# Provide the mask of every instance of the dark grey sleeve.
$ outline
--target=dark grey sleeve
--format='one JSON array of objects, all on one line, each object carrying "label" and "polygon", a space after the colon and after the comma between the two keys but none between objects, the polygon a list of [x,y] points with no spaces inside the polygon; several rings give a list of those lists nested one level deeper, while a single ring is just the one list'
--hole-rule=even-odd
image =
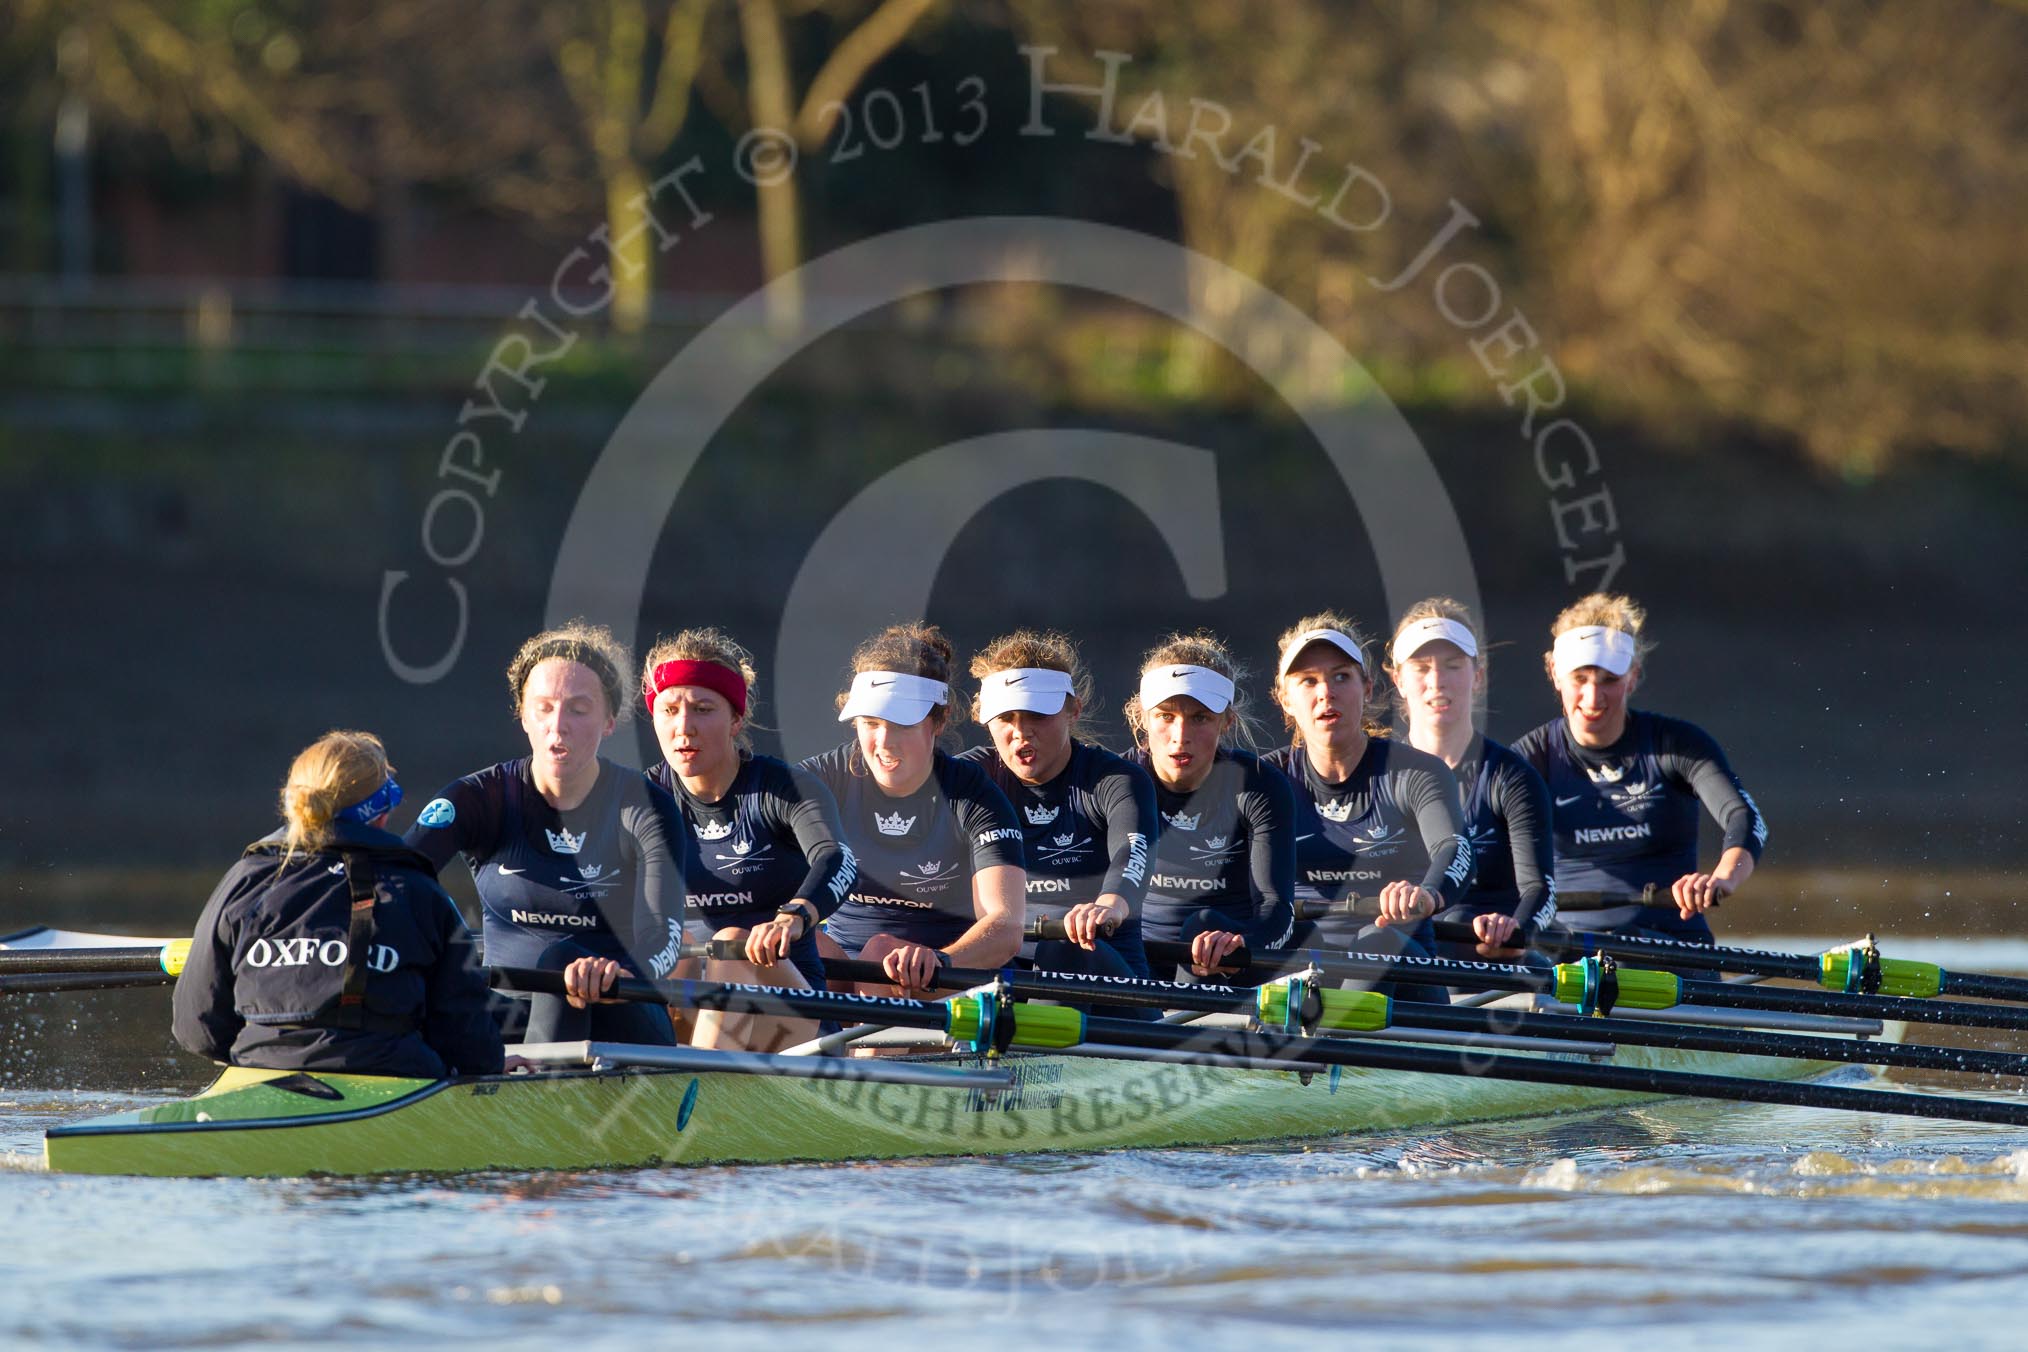
[{"label": "dark grey sleeve", "polygon": [[835,798],[818,776],[799,768],[789,770],[786,783],[766,795],[766,812],[778,827],[791,832],[809,867],[795,895],[814,904],[821,918],[830,916],[842,902],[856,879],[857,861],[843,841]]},{"label": "dark grey sleeve", "polygon": [[1102,776],[1092,793],[1104,815],[1109,863],[1100,894],[1118,894],[1129,904],[1130,914],[1139,915],[1145,898],[1157,818],[1156,792],[1151,777],[1135,768],[1125,767]]},{"label": "dark grey sleeve", "polygon": [[1715,740],[1694,725],[1674,721],[1669,726],[1669,745],[1657,749],[1665,772],[1687,784],[1723,831],[1722,849],[1745,847],[1758,863],[1767,839],[1767,824],[1748,793],[1744,789]]},{"label": "dark grey sleeve", "polygon": [[1427,769],[1419,766],[1402,771],[1402,802],[1412,811],[1430,863],[1420,885],[1439,896],[1438,910],[1458,903],[1468,888],[1472,874],[1472,850],[1464,831],[1464,824],[1455,777],[1446,766]]},{"label": "dark grey sleeve", "polygon": [[973,873],[1002,864],[1025,869],[1023,834],[1011,805],[1001,791],[981,774],[978,783],[962,798],[952,798],[952,808],[968,837]]},{"label": "dark grey sleeve", "polygon": [[679,810],[672,796],[641,774],[638,790],[624,809],[624,827],[634,843],[640,874],[640,902],[635,913],[631,953],[653,979],[668,977],[678,959],[685,916],[685,852],[695,848],[690,832],[683,828]]},{"label": "dark grey sleeve", "polygon": [[1288,779],[1271,766],[1261,761],[1240,796],[1241,815],[1248,822],[1250,887],[1255,920],[1245,936],[1250,951],[1284,947],[1293,934],[1296,865],[1294,791]]},{"label": "dark grey sleeve", "polygon": [[1547,765],[1550,740],[1554,727],[1554,722],[1539,725],[1525,734],[1510,746],[1510,750],[1546,781],[1548,770]]},{"label": "dark grey sleeve", "polygon": [[1541,776],[1519,758],[1502,762],[1490,786],[1489,799],[1506,832],[1519,901],[1512,916],[1524,937],[1531,935],[1535,927],[1554,919],[1553,886],[1553,823],[1550,791]]},{"label": "dark grey sleeve", "polygon": [[251,869],[244,860],[226,873],[204,905],[194,930],[189,951],[174,988],[172,1003],[172,1032],[177,1042],[193,1054],[225,1063],[245,1023],[237,1011],[232,956],[237,937],[225,915],[225,907],[245,893]]}]

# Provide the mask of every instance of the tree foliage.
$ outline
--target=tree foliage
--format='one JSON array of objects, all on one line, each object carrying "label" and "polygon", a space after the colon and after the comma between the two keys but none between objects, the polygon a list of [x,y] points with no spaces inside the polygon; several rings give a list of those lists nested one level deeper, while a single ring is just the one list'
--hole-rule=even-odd
[{"label": "tree foliage", "polygon": [[[1329,229],[1311,209],[1200,152],[1146,157],[1175,201],[1183,242],[1274,288],[1383,369],[1417,370],[1460,359],[1459,335],[1428,306],[1381,305],[1366,280],[1399,269],[1457,199],[1482,222],[1472,241],[1585,399],[1692,434],[1736,424],[1797,441],[1821,462],[1864,475],[1900,452],[2015,448],[2028,413],[2028,275],[2016,258],[2028,197],[2028,5],[1987,0],[1521,0],[1469,7],[1426,0],[1283,0],[1261,7],[1179,0],[1028,0],[1006,6],[958,5],[963,23],[1007,26],[1006,40],[1055,46],[1053,75],[1097,81],[1104,51],[1121,51],[1119,123],[1157,101],[1134,134],[1173,149],[1200,103],[1231,119],[1228,151],[1270,126],[1281,167],[1313,141],[1319,169],[1356,164],[1389,189],[1392,225],[1380,231]],[[88,97],[102,118],[160,133],[179,154],[214,165],[252,151],[307,186],[355,207],[404,184],[436,184],[540,226],[606,220],[619,239],[632,204],[701,117],[735,135],[758,127],[785,130],[806,157],[827,141],[830,113],[884,56],[947,21],[933,0],[503,0],[464,5],[349,0],[0,0],[0,70],[19,73],[17,102],[42,117],[60,95]],[[769,279],[790,279],[801,258],[804,208],[795,173],[758,188],[760,248]],[[639,236],[615,314],[636,320],[647,303],[651,258]],[[1063,154],[1115,153],[1081,141]]]}]

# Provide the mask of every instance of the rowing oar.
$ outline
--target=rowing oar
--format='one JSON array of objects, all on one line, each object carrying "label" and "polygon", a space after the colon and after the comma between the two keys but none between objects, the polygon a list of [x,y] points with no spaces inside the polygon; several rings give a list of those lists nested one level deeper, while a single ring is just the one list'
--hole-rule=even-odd
[{"label": "rowing oar", "polygon": [[[1494,1010],[1393,1000],[1380,992],[1332,990],[1290,983],[1248,988],[1211,984],[1190,985],[1132,978],[1060,972],[950,968],[939,972],[934,982],[939,989],[968,990],[1000,980],[1016,997],[1253,1016],[1267,1026],[1290,1031],[1370,1032],[1388,1028],[1585,1042],[1607,1041],[1636,1046],[2021,1077],[2028,1076],[2028,1055],[1926,1045],[1661,1024],[1600,1016],[1589,1018],[1535,1011]],[[881,985],[889,981],[879,963],[826,959],[826,977]],[[738,958],[738,944],[724,944],[724,949],[705,956]]]},{"label": "rowing oar", "polygon": [[[1137,1048],[1211,1062],[1286,1060],[1293,1071],[1316,1065],[1492,1079],[1599,1089],[2028,1126],[2028,1103],[1922,1094],[1460,1051],[1252,1030],[1187,1027],[1088,1017],[1073,1009],[1000,1000],[976,991],[942,1003],[696,981],[657,983],[622,977],[607,994],[616,999],[736,1012],[880,1023],[938,1031],[982,1053],[1021,1049],[1060,1049],[1086,1042],[1129,1060]],[[491,978],[503,990],[564,994],[563,973],[496,967]]]},{"label": "rowing oar", "polygon": [[[2028,1003],[2028,978],[1948,971],[1935,964],[1883,957],[1871,937],[1847,948],[1815,955],[1704,945],[1640,936],[1551,930],[1539,932],[1532,945],[1556,956],[1578,958],[1601,954],[1646,959],[1684,968],[1730,971],[1807,980],[1834,992],[1924,999],[1945,995]],[[1453,926],[1438,924],[1438,938],[1468,938],[1470,926],[1457,926],[1465,935],[1447,933]]]},{"label": "rowing oar", "polygon": [[186,939],[148,946],[0,951],[0,993],[18,993],[84,990],[167,984],[174,981],[183,968],[191,942]]},{"label": "rowing oar", "polygon": [[[1948,971],[1935,964],[1883,957],[1872,937],[1847,948],[1814,955],[1701,944],[1654,937],[1556,928],[1539,930],[1529,945],[1553,956],[1578,959],[1605,954],[1664,962],[1674,967],[1800,979],[1838,993],[1924,998],[1945,995],[2028,1003],[2028,978]],[[1299,901],[1294,905],[1299,920],[1339,916],[1371,922],[1379,914],[1368,898],[1355,894],[1333,902]],[[1442,941],[1476,945],[1481,941],[1468,923],[1438,920],[1433,926],[1436,937]]]},{"label": "rowing oar", "polygon": [[[1591,957],[1547,970],[1514,965],[1349,951],[1275,950],[1256,956],[1241,947],[1218,964],[1262,975],[1313,965],[1328,976],[1387,981],[1419,980],[1434,984],[1548,995],[1588,1013],[1610,1013],[1614,1007],[1665,1009],[1680,1005],[1747,1010],[1767,1010],[2028,1031],[2028,1010],[1971,1002],[1772,988],[1684,978],[1668,972],[1619,967],[1610,955]],[[1148,939],[1143,945],[1152,960],[1189,965],[1190,945]]]}]

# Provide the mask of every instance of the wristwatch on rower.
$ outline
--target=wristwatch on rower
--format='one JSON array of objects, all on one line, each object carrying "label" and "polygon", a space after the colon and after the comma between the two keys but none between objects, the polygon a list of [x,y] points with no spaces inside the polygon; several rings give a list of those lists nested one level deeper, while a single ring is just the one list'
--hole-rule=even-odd
[{"label": "wristwatch on rower", "polygon": [[792,934],[792,941],[805,937],[814,929],[816,923],[813,910],[808,903],[800,899],[795,899],[777,908],[776,917],[789,917],[802,920],[803,926],[800,933]]}]

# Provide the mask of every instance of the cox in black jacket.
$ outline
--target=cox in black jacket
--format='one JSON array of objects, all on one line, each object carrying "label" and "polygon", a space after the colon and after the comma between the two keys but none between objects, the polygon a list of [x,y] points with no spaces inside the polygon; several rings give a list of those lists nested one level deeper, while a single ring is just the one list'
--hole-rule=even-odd
[{"label": "cox in black jacket", "polygon": [[[242,1066],[430,1078],[498,1073],[504,1064],[501,1037],[489,1011],[489,988],[470,933],[427,859],[378,827],[336,821],[329,844],[285,860],[281,833],[254,843],[218,884],[199,918],[187,962],[175,987],[173,1029],[178,1043],[198,1055]],[[353,868],[370,875],[373,903],[362,972],[354,974],[356,999],[344,999],[353,930]]]}]

